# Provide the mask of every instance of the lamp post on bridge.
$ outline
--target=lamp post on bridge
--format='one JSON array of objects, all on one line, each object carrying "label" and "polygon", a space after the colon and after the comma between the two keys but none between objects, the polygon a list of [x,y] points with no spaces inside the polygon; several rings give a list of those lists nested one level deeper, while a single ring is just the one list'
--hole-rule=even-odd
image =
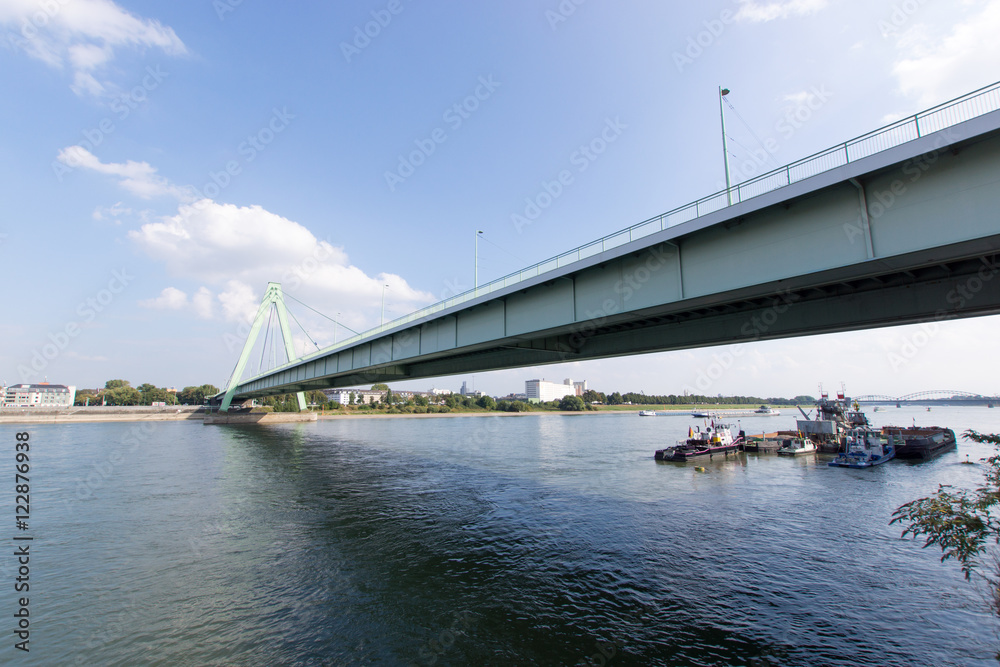
[{"label": "lamp post on bridge", "polygon": [[732,205],[730,173],[728,161],[728,155],[727,140],[725,126],[723,102],[723,98],[730,93],[730,89],[719,86],[720,115],[722,130],[726,187],[728,204]]},{"label": "lamp post on bridge", "polygon": [[480,237],[484,232],[481,230],[477,230],[475,237],[475,262],[474,285],[474,289],[478,290],[478,241]]},{"label": "lamp post on bridge", "polygon": [[388,289],[388,285],[383,284],[382,293],[381,305],[381,309],[380,326],[384,324],[384,313],[385,291],[387,287]]}]

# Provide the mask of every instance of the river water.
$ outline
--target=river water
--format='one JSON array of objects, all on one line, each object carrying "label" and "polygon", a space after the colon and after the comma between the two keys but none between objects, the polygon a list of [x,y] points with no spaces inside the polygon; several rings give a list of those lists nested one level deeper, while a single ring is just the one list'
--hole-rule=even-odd
[{"label": "river water", "polygon": [[[12,515],[2,540],[30,535],[30,654],[15,650],[15,558],[0,561],[2,663],[44,665],[994,665],[999,631],[978,590],[935,548],[923,549],[888,523],[894,508],[945,483],[971,487],[982,481],[983,466],[961,464],[991,454],[990,447],[962,442],[957,450],[919,465],[898,460],[871,470],[830,469],[827,456],[787,459],[765,454],[732,456],[701,465],[653,462],[652,452],[686,435],[691,417],[604,414],[420,419],[349,419],[267,427],[204,426],[197,422],[0,426],[1,478],[14,480],[15,432],[29,432],[31,448],[30,529],[17,532]],[[875,423],[931,424],[1000,433],[1000,409],[935,407],[932,411],[891,407],[869,415]],[[792,415],[741,419],[748,433],[794,427]],[[4,506],[14,515],[14,488],[6,483]]]}]

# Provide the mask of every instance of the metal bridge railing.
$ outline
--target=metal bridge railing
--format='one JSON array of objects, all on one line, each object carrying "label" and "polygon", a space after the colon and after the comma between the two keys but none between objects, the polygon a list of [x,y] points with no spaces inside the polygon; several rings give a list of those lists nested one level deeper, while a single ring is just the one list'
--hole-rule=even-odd
[{"label": "metal bridge railing", "polygon": [[579,261],[648,235],[781,188],[802,180],[900,145],[907,142],[996,110],[1000,109],[1000,81],[789,164],[672,210],[470,290],[386,323],[340,342],[321,351],[302,357],[306,359],[340,348],[351,346],[364,339],[376,337],[382,333],[468,301]]}]

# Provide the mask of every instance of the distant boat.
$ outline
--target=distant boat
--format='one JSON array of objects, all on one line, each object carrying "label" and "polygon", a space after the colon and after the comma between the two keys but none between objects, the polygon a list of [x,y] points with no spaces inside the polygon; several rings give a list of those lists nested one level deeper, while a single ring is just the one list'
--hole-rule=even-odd
[{"label": "distant boat", "polygon": [[754,411],[754,414],[759,415],[780,415],[780,411],[770,407],[766,405],[762,405]]},{"label": "distant boat", "polygon": [[653,410],[643,410],[639,411],[639,416],[657,416],[657,412]]}]

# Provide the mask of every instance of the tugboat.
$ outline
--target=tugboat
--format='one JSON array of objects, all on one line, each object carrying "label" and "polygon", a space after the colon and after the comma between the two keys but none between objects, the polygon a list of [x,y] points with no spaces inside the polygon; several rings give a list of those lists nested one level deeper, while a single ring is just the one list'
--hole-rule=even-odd
[{"label": "tugboat", "polygon": [[817,449],[816,445],[809,438],[805,438],[800,436],[787,438],[782,441],[782,445],[777,451],[777,455],[794,456],[798,454],[808,454],[815,453]]},{"label": "tugboat", "polygon": [[817,446],[820,452],[837,453],[843,450],[843,443],[848,429],[869,428],[869,421],[857,402],[852,403],[846,395],[843,386],[833,401],[820,385],[820,397],[816,405],[817,415],[812,419],[799,407],[804,418],[796,421],[796,430],[812,440]]},{"label": "tugboat", "polygon": [[688,439],[679,442],[676,447],[657,450],[654,455],[654,460],[671,461],[686,461],[693,458],[706,456],[710,458],[717,454],[727,454],[735,451],[742,446],[746,434],[741,429],[738,436],[734,439],[729,425],[713,423],[702,428],[697,427],[689,428]]},{"label": "tugboat", "polygon": [[867,428],[856,428],[849,431],[846,437],[846,451],[842,452],[832,461],[827,465],[854,468],[864,468],[882,464],[893,458],[896,450],[893,444],[886,441],[880,432]]}]

